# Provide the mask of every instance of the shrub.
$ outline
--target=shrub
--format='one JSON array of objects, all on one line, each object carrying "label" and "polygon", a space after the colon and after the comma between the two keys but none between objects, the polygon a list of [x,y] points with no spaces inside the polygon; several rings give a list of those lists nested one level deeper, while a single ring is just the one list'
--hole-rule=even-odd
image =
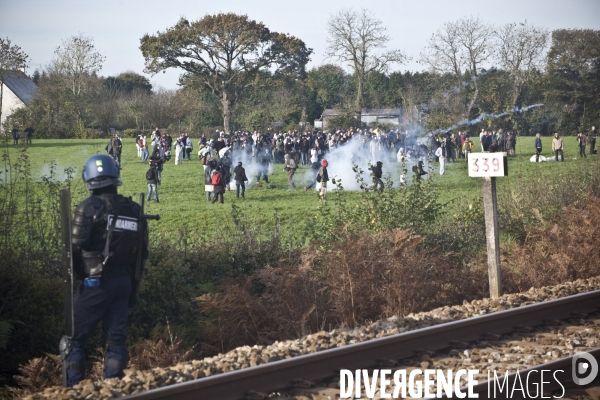
[{"label": "shrub", "polygon": [[[45,177],[42,183],[32,183],[28,153],[25,147],[20,149],[16,159],[11,159],[6,150],[3,156],[4,170],[0,177],[0,271],[0,291],[3,295],[0,304],[0,321],[10,324],[12,328],[7,339],[7,346],[0,347],[0,377],[12,376],[17,370],[17,366],[25,362],[34,355],[38,355],[43,352],[57,353],[57,347],[63,325],[62,297],[55,294],[61,293],[60,252],[60,236],[58,204],[58,190],[61,183],[56,180],[54,166],[50,166],[50,175]],[[72,170],[67,171],[68,181],[72,176]]]},{"label": "shrub", "polygon": [[[353,206],[348,206],[348,198],[340,181],[333,178],[332,183],[337,186],[334,192],[335,196],[332,203],[320,206],[308,225],[304,236],[310,240],[323,243],[333,240],[343,240],[348,233],[357,233],[367,230],[374,232],[381,232],[396,229],[409,229],[417,233],[423,233],[430,232],[432,227],[437,223],[444,214],[449,203],[443,203],[439,201],[440,194],[433,184],[435,178],[431,177],[426,180],[419,180],[413,175],[412,185],[403,184],[397,189],[393,188],[394,184],[390,176],[384,177],[385,190],[381,192],[363,178],[365,171],[353,164],[356,180],[361,189],[357,200]],[[403,174],[408,172],[403,163]],[[375,167],[369,164],[369,171]]]},{"label": "shrub", "polygon": [[509,257],[503,261],[502,266],[503,280],[506,291],[513,292],[525,291],[532,287],[538,287],[600,275],[600,248],[597,244],[597,238],[600,234],[600,226],[597,222],[600,217],[600,206],[596,197],[590,197],[583,208],[566,207],[561,215],[546,226],[529,226],[525,227],[526,235],[524,243],[515,247]]},{"label": "shrub", "polygon": [[199,298],[201,311],[216,316],[212,328],[218,336],[223,351],[244,344],[267,344],[277,340],[289,339],[332,327],[351,327],[394,315],[429,309],[445,304],[454,304],[483,295],[474,275],[457,264],[449,262],[446,257],[427,250],[418,250],[424,238],[408,231],[393,230],[378,233],[364,232],[358,235],[348,235],[345,240],[333,243],[326,251],[317,245],[302,251],[299,269],[291,266],[261,269],[251,276],[224,283],[222,293],[205,295]]},{"label": "shrub", "polygon": [[62,385],[61,362],[59,356],[49,355],[32,359],[19,367],[20,374],[14,377],[19,386],[18,388],[9,388],[11,392],[20,398],[41,391],[47,387]]},{"label": "shrub", "polygon": [[102,131],[97,129],[80,127],[80,128],[74,131],[72,137],[78,139],[97,139],[104,138],[108,137],[108,134],[107,134]]}]

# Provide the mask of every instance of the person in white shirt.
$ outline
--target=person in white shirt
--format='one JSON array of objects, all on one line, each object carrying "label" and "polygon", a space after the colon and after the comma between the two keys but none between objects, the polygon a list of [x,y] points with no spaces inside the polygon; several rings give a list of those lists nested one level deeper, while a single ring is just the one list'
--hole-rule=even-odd
[{"label": "person in white shirt", "polygon": [[176,140],[175,145],[176,154],[175,159],[175,165],[178,165],[180,161],[183,165],[183,156],[185,148],[185,139],[182,137],[180,137]]},{"label": "person in white shirt", "polygon": [[479,136],[480,140],[481,151],[483,152],[484,151],[483,146],[483,139],[486,134],[485,129],[482,129]]},{"label": "person in white shirt", "polygon": [[446,155],[446,139],[444,139],[440,147],[438,147],[435,153],[436,157],[438,157],[440,165],[440,175],[444,175],[445,171]]}]

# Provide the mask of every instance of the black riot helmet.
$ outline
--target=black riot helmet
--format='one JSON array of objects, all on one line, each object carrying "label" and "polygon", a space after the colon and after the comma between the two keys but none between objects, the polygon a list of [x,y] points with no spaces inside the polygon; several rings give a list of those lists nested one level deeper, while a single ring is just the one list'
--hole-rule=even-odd
[{"label": "black riot helmet", "polygon": [[86,184],[87,189],[91,191],[95,189],[104,188],[110,186],[118,186],[122,185],[120,178],[120,172],[112,157],[104,154],[98,154],[90,157],[86,162],[81,176]]}]

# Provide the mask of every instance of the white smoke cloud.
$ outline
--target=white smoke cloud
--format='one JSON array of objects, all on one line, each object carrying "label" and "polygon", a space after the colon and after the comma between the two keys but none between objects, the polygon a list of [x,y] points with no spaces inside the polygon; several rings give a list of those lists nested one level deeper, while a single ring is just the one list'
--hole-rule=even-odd
[{"label": "white smoke cloud", "polygon": [[544,104],[535,104],[524,107],[514,107],[509,111],[496,114],[486,113],[480,114],[477,118],[470,120],[464,119],[447,128],[443,128],[437,129],[433,131],[428,132],[428,135],[434,135],[439,133],[443,133],[457,128],[461,126],[468,126],[476,124],[481,122],[485,118],[496,119],[508,115],[512,113],[521,113],[529,110],[533,108],[544,106]]},{"label": "white smoke cloud", "polygon": [[[328,174],[330,179],[328,183],[328,190],[333,190],[336,186],[330,181],[334,178],[341,181],[344,190],[353,191],[361,190],[356,178],[356,173],[353,169],[354,164],[363,171],[360,175],[367,185],[372,186],[372,179],[369,164],[375,166],[377,161],[383,162],[382,172],[384,180],[389,176],[393,182],[395,187],[400,187],[400,176],[406,171],[405,181],[411,183],[413,173],[411,168],[420,161],[424,162],[426,171],[430,169],[430,161],[425,147],[427,143],[428,137],[418,137],[418,133],[423,132],[422,126],[417,126],[408,133],[402,146],[404,154],[404,166],[397,157],[398,149],[393,147],[387,148],[376,138],[363,142],[362,136],[356,135],[343,145],[333,148],[322,157],[328,160]],[[242,150],[231,153],[232,169],[236,167],[239,161],[243,163],[249,182],[246,186],[246,190],[250,189],[256,180],[260,167],[250,153]],[[309,185],[314,182],[315,173],[311,169],[309,163],[309,168],[298,171],[294,177],[295,184],[299,188]],[[269,176],[273,173],[274,168],[283,168],[283,164],[271,164],[269,166]],[[235,182],[232,177],[230,188],[235,190]],[[313,190],[318,191],[320,185],[316,184]],[[422,178],[427,179],[427,175]]]},{"label": "white smoke cloud", "polygon": [[[368,141],[365,146],[360,136],[354,136],[351,141],[347,142],[343,145],[335,148],[325,154],[324,158],[328,161],[328,173],[330,180],[328,184],[328,191],[335,187],[331,181],[332,178],[340,179],[345,190],[354,191],[360,190],[360,186],[356,179],[356,173],[353,169],[354,164],[364,173],[360,174],[366,184],[372,185],[371,171],[368,169],[369,163],[374,166],[378,160],[383,162],[382,172],[384,181],[388,173],[394,183],[394,187],[398,187],[400,183],[400,176],[403,172],[402,164],[397,161],[396,151],[393,147],[386,149],[376,140]],[[427,169],[429,165],[426,154],[419,156],[411,156],[405,157],[405,165],[408,182],[413,174],[412,166],[423,160]],[[416,136],[412,135],[406,138],[405,145],[412,150],[418,144]],[[312,182],[313,176],[312,171],[308,170],[303,177],[304,182]],[[318,184],[314,190],[318,190]]]},{"label": "white smoke cloud", "polygon": [[[252,156],[252,152],[248,152],[243,149],[231,153],[232,164],[232,171],[238,164],[238,162],[242,162],[242,166],[245,170],[246,175],[248,179],[248,183],[246,185],[246,190],[249,190],[254,183],[257,183],[256,180],[258,173],[260,169],[260,165],[256,162]],[[233,175],[230,184],[230,189],[235,190],[235,181]],[[269,175],[273,173],[273,164],[269,164]]]}]

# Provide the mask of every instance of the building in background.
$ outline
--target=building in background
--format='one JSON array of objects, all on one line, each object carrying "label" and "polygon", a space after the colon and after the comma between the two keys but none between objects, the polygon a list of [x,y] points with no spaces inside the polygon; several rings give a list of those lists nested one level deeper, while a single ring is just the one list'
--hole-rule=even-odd
[{"label": "building in background", "polygon": [[[403,114],[401,108],[388,108],[384,109],[362,109],[361,114],[361,125],[364,127],[368,127],[372,124],[377,124],[400,125],[402,122]],[[342,111],[334,109],[326,109],[318,120],[315,120],[315,128],[327,129],[334,128],[330,123],[331,120],[342,115]],[[352,118],[356,119],[356,115]]]},{"label": "building in background", "polygon": [[2,78],[2,120],[0,126],[0,133],[5,121],[15,111],[20,108],[30,106],[38,86],[22,71],[6,71]]}]

